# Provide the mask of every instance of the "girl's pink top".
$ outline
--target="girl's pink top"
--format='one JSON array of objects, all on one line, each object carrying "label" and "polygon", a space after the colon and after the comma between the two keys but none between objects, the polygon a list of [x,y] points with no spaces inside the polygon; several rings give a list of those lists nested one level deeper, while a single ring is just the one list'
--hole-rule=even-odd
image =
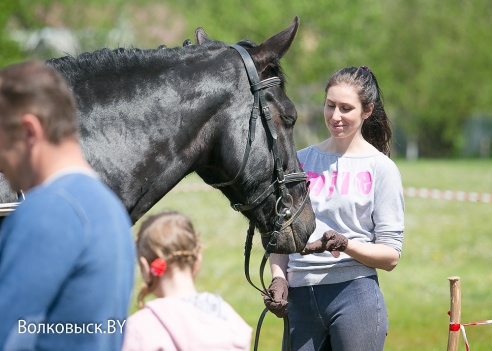
[{"label": "girl's pink top", "polygon": [[125,324],[125,335],[122,351],[152,351],[156,350],[169,351],[193,351],[198,350],[202,351],[239,350],[250,350],[252,329],[229,304],[216,295],[209,293],[202,293],[186,300],[179,298],[160,298],[147,302],[144,308],[129,317]]}]

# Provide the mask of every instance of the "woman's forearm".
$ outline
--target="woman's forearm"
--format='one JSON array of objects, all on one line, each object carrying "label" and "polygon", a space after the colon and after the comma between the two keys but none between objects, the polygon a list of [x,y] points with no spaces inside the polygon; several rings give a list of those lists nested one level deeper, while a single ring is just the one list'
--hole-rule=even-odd
[{"label": "woman's forearm", "polygon": [[269,261],[272,274],[272,278],[275,277],[279,276],[283,278],[287,279],[287,272],[286,274],[289,259],[289,255],[283,254],[270,254]]},{"label": "woman's forearm", "polygon": [[353,240],[349,240],[347,247],[344,251],[345,253],[361,263],[369,267],[390,271],[396,267],[400,257],[399,253],[392,247],[382,244],[373,244],[365,243]]}]

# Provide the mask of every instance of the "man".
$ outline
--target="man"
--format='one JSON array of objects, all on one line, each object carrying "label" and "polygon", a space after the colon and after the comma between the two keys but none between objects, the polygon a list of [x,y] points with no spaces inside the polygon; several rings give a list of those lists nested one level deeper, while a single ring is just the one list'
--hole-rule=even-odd
[{"label": "man", "polygon": [[134,259],[134,246],[130,220],[120,200],[101,182],[85,159],[78,142],[78,124],[74,98],[66,81],[54,70],[39,62],[28,62],[8,67],[0,72],[0,169],[14,191],[23,191],[26,199],[5,219],[0,232],[0,350],[120,350],[123,338],[123,327],[128,311],[133,283]]}]

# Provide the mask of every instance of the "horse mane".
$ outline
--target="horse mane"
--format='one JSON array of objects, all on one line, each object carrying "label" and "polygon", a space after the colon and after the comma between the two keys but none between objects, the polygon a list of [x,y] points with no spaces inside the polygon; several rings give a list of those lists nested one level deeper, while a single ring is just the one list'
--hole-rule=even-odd
[{"label": "horse mane", "polygon": [[[164,44],[154,49],[124,48],[117,48],[112,50],[107,48],[103,48],[95,51],[82,53],[74,57],[70,55],[58,58],[52,58],[45,61],[46,64],[56,69],[70,82],[76,82],[82,79],[86,79],[90,76],[104,76],[109,73],[114,74],[127,72],[134,68],[141,67],[153,62],[164,63],[170,66],[177,62],[181,61],[188,55],[195,55],[206,50],[214,50],[228,46],[224,43],[219,41],[210,40],[200,45],[189,45],[187,40],[183,43],[183,47],[167,48]],[[277,59],[268,66],[273,71],[272,74],[278,76],[282,81],[282,89],[284,89],[286,78],[279,60]],[[258,45],[248,40],[241,40],[237,44],[247,48],[254,48]]]},{"label": "horse mane", "polygon": [[152,62],[166,62],[166,65],[171,65],[175,62],[182,60],[188,55],[193,55],[205,49],[218,48],[226,45],[220,42],[215,41],[207,45],[198,46],[196,45],[186,45],[182,47],[167,48],[164,44],[154,49],[124,48],[120,48],[112,49],[104,48],[91,52],[82,53],[76,56],[69,55],[58,58],[52,58],[45,61],[46,64],[54,68],[64,75],[66,79],[72,82],[78,81],[81,78],[86,78],[89,76],[102,76],[110,72],[112,73],[125,72],[133,68],[142,66]]}]

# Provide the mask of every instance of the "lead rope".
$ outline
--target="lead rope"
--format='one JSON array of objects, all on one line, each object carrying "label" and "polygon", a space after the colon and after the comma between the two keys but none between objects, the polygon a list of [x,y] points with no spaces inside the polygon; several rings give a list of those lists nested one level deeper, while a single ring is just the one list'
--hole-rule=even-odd
[{"label": "lead rope", "polygon": [[[263,277],[266,264],[269,257],[269,247],[275,247],[277,238],[277,233],[272,235],[261,261],[259,273],[260,273],[260,279],[262,290],[254,284],[251,279],[249,270],[251,253],[253,242],[253,238],[255,229],[254,224],[250,221],[245,244],[245,252],[244,250],[245,259],[244,270],[247,281],[257,290],[263,295],[270,296],[266,288]],[[284,327],[283,336],[282,340],[283,350],[287,351],[291,351],[290,334],[290,325],[288,316],[283,317]],[[255,334],[254,351],[258,351],[258,346],[261,329],[262,324],[268,309],[264,308],[259,318]]]}]

